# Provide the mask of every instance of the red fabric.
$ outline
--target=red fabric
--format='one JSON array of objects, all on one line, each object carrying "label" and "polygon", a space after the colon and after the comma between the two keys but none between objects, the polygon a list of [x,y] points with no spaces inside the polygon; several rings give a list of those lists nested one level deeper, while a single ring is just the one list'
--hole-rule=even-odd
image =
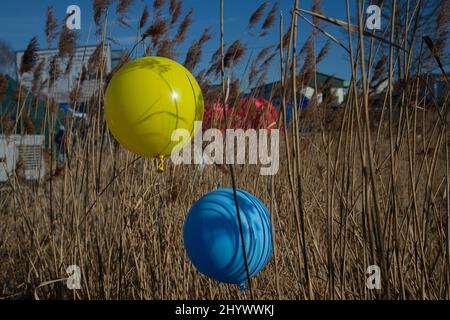
[{"label": "red fabric", "polygon": [[[278,117],[278,113],[275,107],[267,100],[260,98],[242,98],[234,109],[227,104],[226,109],[227,119],[229,124],[227,127],[231,129],[269,129],[276,128],[276,124]],[[223,119],[224,117],[223,104],[216,103],[210,108],[205,109],[203,126],[204,130],[211,128],[215,128],[223,130],[225,128]]]}]

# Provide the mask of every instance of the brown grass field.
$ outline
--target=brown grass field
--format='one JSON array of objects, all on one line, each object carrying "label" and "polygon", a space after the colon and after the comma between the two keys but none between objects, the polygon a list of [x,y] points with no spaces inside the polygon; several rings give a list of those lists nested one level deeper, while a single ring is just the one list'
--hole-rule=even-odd
[{"label": "brown grass field", "polygon": [[[439,58],[438,54],[429,56],[425,42],[418,60],[411,61],[414,51],[397,52],[391,40],[384,74],[394,85],[381,94],[381,104],[369,93],[370,73],[375,74],[373,57],[361,65],[358,61],[376,50],[377,40],[360,31],[352,34],[354,41],[346,44],[353,67],[352,73],[359,82],[351,81],[346,101],[334,110],[327,101],[315,103],[301,116],[294,110],[294,122],[284,125],[287,134],[280,134],[280,170],[275,176],[260,176],[258,165],[234,165],[237,188],[246,189],[262,200],[270,210],[275,241],[274,253],[268,265],[252,281],[252,296],[256,299],[450,299],[450,249],[449,152],[450,144],[448,91],[442,102],[432,99],[419,69],[427,63],[435,65]],[[124,149],[109,135],[101,106],[106,85],[102,59],[101,54],[93,76],[99,84],[89,105],[89,124],[82,139],[73,145],[71,135],[67,137],[68,160],[62,164],[58,162],[52,147],[45,151],[49,173],[43,181],[32,184],[21,178],[20,168],[0,190],[0,299],[250,299],[250,291],[241,293],[238,286],[222,284],[206,278],[194,269],[185,252],[182,234],[184,219],[193,203],[218,185],[231,187],[230,168],[224,165],[207,166],[202,172],[197,165],[174,165],[167,161],[165,173],[157,173],[155,159],[142,159]],[[317,61],[312,50],[297,63],[294,49],[297,41],[282,42],[284,31],[280,29],[280,53],[283,81],[280,88],[284,102],[306,83],[312,72],[301,67],[309,60]],[[366,287],[367,267],[375,264],[381,267],[382,290],[370,290]],[[81,269],[81,289],[70,291],[66,286],[68,265],[78,265]],[[222,73],[223,92],[203,92],[206,99],[237,99],[239,92],[225,93],[226,78]],[[103,37],[99,47],[106,46],[108,18],[100,15],[98,26]],[[222,44],[222,71],[229,67],[225,58],[237,60],[240,53],[237,49],[228,57]],[[396,59],[402,60],[401,81],[394,80]],[[299,127],[313,123],[314,131],[300,134]],[[297,17],[291,20],[291,39],[297,34]],[[151,33],[154,48],[160,40],[153,27]],[[49,107],[47,120],[51,125],[55,115]],[[69,121],[72,134],[82,130]],[[357,41],[365,44],[365,52],[357,49]],[[51,93],[46,97],[49,106],[53,104]],[[413,21],[410,28],[402,31],[412,35]],[[202,87],[206,87],[202,77],[197,76]],[[421,39],[414,45],[420,47]]]}]

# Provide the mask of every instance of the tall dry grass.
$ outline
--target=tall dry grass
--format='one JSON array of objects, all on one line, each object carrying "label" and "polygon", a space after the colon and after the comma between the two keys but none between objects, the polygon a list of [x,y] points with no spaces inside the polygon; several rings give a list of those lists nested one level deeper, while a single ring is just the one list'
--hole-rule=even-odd
[{"label": "tall dry grass", "polygon": [[[24,181],[18,169],[0,192],[0,297],[7,299],[239,299],[250,298],[249,292],[241,293],[238,287],[217,283],[199,274],[192,266],[183,247],[182,234],[183,221],[191,206],[199,197],[219,186],[236,185],[256,195],[270,208],[274,242],[274,255],[267,267],[252,280],[252,296],[257,299],[450,299],[450,241],[448,93],[442,101],[437,101],[420,69],[429,61],[412,62],[413,46],[426,50],[421,39],[414,39],[415,13],[412,9],[402,37],[413,39],[403,50],[397,50],[395,28],[391,27],[386,71],[374,63],[378,40],[363,30],[363,8],[358,0],[358,25],[350,27],[350,6],[347,0],[347,28],[349,41],[344,46],[351,62],[352,79],[348,95],[343,105],[335,110],[329,107],[330,101],[314,102],[307,116],[294,108],[293,123],[286,123],[286,104],[291,99],[297,104],[296,95],[307,83],[304,78],[314,72],[300,67],[308,62],[315,67],[320,56],[315,49],[315,32],[305,48],[306,56],[297,51],[297,37],[307,37],[298,30],[299,2],[295,0],[289,29],[285,33],[281,17],[279,32],[281,42],[273,47],[280,60],[282,106],[279,123],[284,129],[280,150],[280,171],[272,177],[260,176],[258,166],[210,166],[201,170],[195,165],[174,166],[168,162],[165,174],[157,174],[154,160],[140,158],[124,150],[108,133],[102,109],[106,80],[103,51],[109,40],[108,28],[110,7],[104,1],[94,1],[95,21],[100,40],[98,50],[87,76],[95,79],[97,84],[90,100],[88,124],[77,126],[71,121],[66,139],[68,162],[57,163],[54,148],[49,148],[47,157],[49,172],[44,181],[34,184]],[[145,7],[139,23],[136,47],[129,54],[160,51],[170,55],[180,42],[191,22],[189,12],[174,33],[163,32],[174,28],[180,16],[181,1],[170,1],[170,19],[161,14],[166,1],[155,1],[153,8],[155,13],[150,26],[146,27],[150,15]],[[234,41],[226,51],[222,36],[221,46],[212,59],[210,76],[221,74],[222,92],[204,92],[212,102],[239,99],[239,92],[230,95],[230,70],[241,60],[245,46]],[[381,98],[370,94],[371,75],[378,71],[388,77],[389,85]],[[366,287],[367,267],[375,264],[381,267],[382,290],[370,290]],[[77,264],[81,269],[81,289],[73,291],[66,288],[66,267]],[[249,25],[252,31],[261,20],[266,27],[274,20],[272,9],[263,20],[264,4],[251,15]],[[48,89],[46,120],[52,137],[55,113],[50,82],[46,82]],[[22,71],[34,69],[36,43],[33,39]],[[49,9],[48,42],[54,40],[55,24],[52,9]],[[203,88],[207,87],[207,69],[197,73]],[[120,1],[120,20],[125,16],[129,2]],[[190,65],[194,71],[201,55],[197,48]],[[302,135],[300,128],[310,125],[312,118],[315,131]],[[395,77],[395,71],[401,64],[404,77],[400,84]],[[329,35],[316,19],[311,22],[323,36]],[[86,75],[81,75],[73,90],[76,94]],[[209,40],[207,32],[195,44]],[[391,14],[390,25],[395,26],[395,14]],[[315,12],[319,12],[320,1],[315,1]],[[18,111],[23,108],[19,94]],[[222,23],[222,33],[228,31]],[[75,144],[72,135],[79,136]]]}]

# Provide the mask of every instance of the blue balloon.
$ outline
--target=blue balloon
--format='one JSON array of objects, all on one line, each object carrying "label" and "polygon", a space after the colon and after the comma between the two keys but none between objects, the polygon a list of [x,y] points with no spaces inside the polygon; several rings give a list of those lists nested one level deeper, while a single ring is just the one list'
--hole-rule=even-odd
[{"label": "blue balloon", "polygon": [[[234,198],[233,190],[220,188],[205,195],[196,202],[190,210],[184,224],[184,246],[191,261],[198,271],[207,276],[221,282],[240,285],[244,288],[247,279],[239,227]],[[272,238],[269,211],[259,199],[245,191],[238,189],[237,195],[250,276],[253,277],[264,268],[272,254]]]}]

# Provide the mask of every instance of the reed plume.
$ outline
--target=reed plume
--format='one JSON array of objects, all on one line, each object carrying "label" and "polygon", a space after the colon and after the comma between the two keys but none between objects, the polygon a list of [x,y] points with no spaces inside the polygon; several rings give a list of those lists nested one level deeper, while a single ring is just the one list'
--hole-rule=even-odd
[{"label": "reed plume", "polygon": [[54,55],[50,61],[49,66],[49,85],[51,86],[60,78],[61,74],[61,72],[59,64],[59,59],[58,55]]},{"label": "reed plume", "polygon": [[98,69],[98,68],[103,60],[104,55],[104,51],[103,44],[101,41],[97,46],[93,53],[90,57],[88,61],[88,67],[89,71],[95,70]]},{"label": "reed plume", "polygon": [[120,15],[125,15],[129,9],[132,5],[134,1],[135,0],[119,0],[118,4],[116,8],[116,13]]},{"label": "reed plume", "polygon": [[56,40],[57,36],[57,32],[56,30],[58,26],[58,23],[54,13],[54,9],[53,6],[49,6],[47,10],[47,15],[46,19],[45,32],[47,43],[47,47],[50,47],[53,41]]},{"label": "reed plume", "polygon": [[238,64],[245,54],[247,50],[246,46],[239,40],[237,40],[231,44],[225,55],[224,60],[225,67],[228,68],[233,65]]},{"label": "reed plume", "polygon": [[210,65],[206,72],[206,76],[208,76],[212,74],[217,78],[217,77],[220,72],[221,58],[221,48],[219,47],[212,55],[210,59],[209,65]]},{"label": "reed plume", "polygon": [[101,22],[101,20],[109,6],[111,2],[111,0],[93,0],[93,7],[94,17],[94,21],[97,27],[99,27]]},{"label": "reed plume", "polygon": [[317,56],[316,60],[316,64],[319,64],[326,56],[329,52],[331,44],[329,40],[327,40],[327,41],[323,47],[322,47]]},{"label": "reed plume", "polygon": [[145,6],[139,21],[139,30],[142,30],[146,24],[148,20],[149,16],[149,12],[148,5],[145,5]]},{"label": "reed plume", "polygon": [[[445,53],[445,49],[447,46],[448,40],[448,36],[450,29],[449,25],[450,21],[450,5],[448,0],[441,0],[440,2],[439,9],[436,16],[436,28],[434,44],[437,56],[441,59],[446,58]],[[448,59],[448,53],[447,56]]]},{"label": "reed plume", "polygon": [[[275,23],[276,15],[278,8],[278,4],[276,3],[275,2],[263,23],[262,28],[261,27],[262,32],[266,32],[269,29],[273,27]],[[263,33],[260,34],[260,35],[261,36]]]},{"label": "reed plume", "polygon": [[28,44],[26,49],[22,57],[20,66],[19,71],[20,75],[22,75],[32,70],[36,63],[38,58],[37,52],[38,48],[38,42],[37,37],[33,37]]},{"label": "reed plume", "polygon": [[153,5],[154,14],[154,18],[158,18],[162,15],[162,11],[166,1],[164,0],[154,0]]},{"label": "reed plume", "polygon": [[72,70],[73,65],[74,55],[70,55],[68,59],[67,58],[66,67],[64,73],[64,75],[69,76]]},{"label": "reed plume", "polygon": [[45,60],[41,59],[40,61],[34,69],[33,74],[33,78],[31,92],[32,92],[34,96],[39,96],[41,90],[42,84],[42,74],[45,64]]},{"label": "reed plume", "polygon": [[128,51],[126,49],[121,55],[120,59],[116,66],[111,70],[106,77],[106,82],[105,86],[107,87],[110,81],[117,71],[118,71],[129,62],[130,62],[131,59]]},{"label": "reed plume", "polygon": [[5,76],[1,75],[0,76],[0,102],[4,100],[8,87],[8,81]]},{"label": "reed plume", "polygon": [[212,39],[212,35],[208,33],[208,29],[204,29],[204,30],[199,40],[194,40],[189,48],[185,58],[184,65],[185,67],[191,71],[193,71],[200,61],[201,59],[203,45],[207,42]]},{"label": "reed plume", "polygon": [[176,58],[178,54],[176,51],[176,44],[172,39],[166,38],[159,42],[157,47],[156,54],[157,56],[166,57],[171,59],[175,59]]},{"label": "reed plume", "polygon": [[146,39],[147,37],[151,37],[153,46],[154,47],[156,48],[160,40],[167,32],[169,28],[168,21],[163,19],[158,19],[154,21],[144,33],[142,37],[142,39]]},{"label": "reed plume", "polygon": [[249,31],[255,27],[262,18],[264,14],[264,12],[268,5],[268,2],[264,2],[253,12],[249,19],[248,26],[249,27],[247,27]]},{"label": "reed plume", "polygon": [[188,14],[185,17],[182,22],[181,22],[174,40],[176,44],[182,43],[185,39],[187,32],[192,23],[193,14],[193,10],[190,10]]},{"label": "reed plume", "polygon": [[378,61],[375,66],[373,76],[371,80],[372,82],[376,82],[380,80],[385,72],[385,69],[387,60],[387,56],[385,55],[383,55]]},{"label": "reed plume", "polygon": [[176,24],[180,17],[182,12],[182,1],[180,0],[171,0],[170,3],[169,11],[171,16],[171,25],[172,25]]},{"label": "reed plume", "polygon": [[77,44],[76,44],[78,37],[78,33],[74,31],[69,29],[66,25],[64,25],[60,34],[60,36],[58,46],[58,55],[63,58],[69,56],[69,57],[74,55],[75,53]]},{"label": "reed plume", "polygon": [[269,52],[274,48],[274,45],[270,45],[262,49],[261,50],[258,54],[255,60],[256,62],[260,61],[265,57],[266,57]]}]

